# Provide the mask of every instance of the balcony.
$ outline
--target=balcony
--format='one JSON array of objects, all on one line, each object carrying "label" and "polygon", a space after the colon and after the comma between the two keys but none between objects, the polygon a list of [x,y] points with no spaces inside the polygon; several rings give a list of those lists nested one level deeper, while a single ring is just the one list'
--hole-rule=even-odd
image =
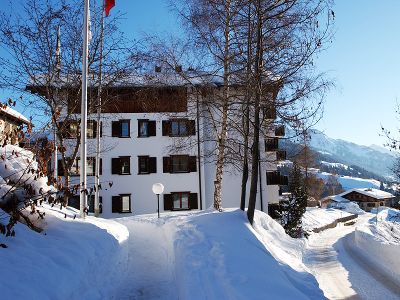
[{"label": "balcony", "polygon": [[285,129],[284,125],[280,125],[276,127],[275,130],[275,136],[280,137],[284,137],[285,135]]},{"label": "balcony", "polygon": [[287,156],[287,155],[286,151],[282,150],[278,150],[276,154],[277,158],[277,161],[282,161],[286,160]]},{"label": "balcony", "polygon": [[277,151],[279,147],[279,139],[277,138],[267,138],[265,141],[265,150],[266,152],[270,152]]},{"label": "balcony", "polygon": [[288,185],[288,177],[283,175],[281,175],[279,171],[272,171],[266,173],[267,183],[267,185]]},{"label": "balcony", "polygon": [[266,119],[275,120],[277,117],[276,107],[275,106],[271,106],[269,107],[264,109],[264,118]]}]

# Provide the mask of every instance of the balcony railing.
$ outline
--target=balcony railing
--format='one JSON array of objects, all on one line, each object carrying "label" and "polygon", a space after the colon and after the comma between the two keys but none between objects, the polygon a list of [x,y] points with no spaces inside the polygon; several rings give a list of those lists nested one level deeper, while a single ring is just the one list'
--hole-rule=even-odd
[{"label": "balcony railing", "polygon": [[284,125],[280,125],[276,127],[275,130],[275,136],[280,137],[286,136],[285,135],[285,129]]},{"label": "balcony railing", "polygon": [[267,108],[264,108],[264,118],[266,119],[275,120],[277,117],[276,108],[273,106],[271,106]]},{"label": "balcony railing", "polygon": [[277,138],[267,138],[265,141],[265,150],[266,152],[270,152],[277,151],[279,147],[279,139]]},{"label": "balcony railing", "polygon": [[281,175],[279,171],[272,171],[266,173],[267,183],[267,185],[288,185],[288,177],[283,175]]},{"label": "balcony railing", "polygon": [[282,150],[278,150],[276,155],[277,157],[277,161],[281,161],[286,160],[287,156],[287,155],[286,151]]}]

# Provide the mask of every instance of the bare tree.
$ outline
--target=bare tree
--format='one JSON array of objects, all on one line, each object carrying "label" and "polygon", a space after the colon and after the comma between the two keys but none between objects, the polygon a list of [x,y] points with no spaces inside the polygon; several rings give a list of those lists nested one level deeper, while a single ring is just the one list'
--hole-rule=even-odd
[{"label": "bare tree", "polygon": [[[22,4],[13,4],[19,8],[11,7],[10,14],[0,13],[0,41],[4,50],[4,55],[0,56],[0,63],[4,69],[0,76],[0,85],[23,93],[32,93],[22,98],[23,105],[29,107],[35,114],[34,123],[46,129],[56,129],[56,139],[61,155],[61,167],[64,171],[64,184],[66,195],[69,194],[71,169],[76,161],[80,142],[79,122],[81,85],[82,43],[82,15],[81,1],[71,1],[29,0]],[[112,99],[107,94],[107,87],[124,79],[138,67],[133,44],[126,39],[116,25],[120,15],[113,18],[108,18],[104,32],[103,69],[103,105],[109,105]],[[100,51],[100,18],[102,6],[94,2],[92,6],[90,53],[89,54],[89,72],[91,76],[89,92],[89,114],[96,112],[99,61]],[[61,30],[61,34],[57,35],[57,29]],[[66,149],[73,149],[69,153]]]}]

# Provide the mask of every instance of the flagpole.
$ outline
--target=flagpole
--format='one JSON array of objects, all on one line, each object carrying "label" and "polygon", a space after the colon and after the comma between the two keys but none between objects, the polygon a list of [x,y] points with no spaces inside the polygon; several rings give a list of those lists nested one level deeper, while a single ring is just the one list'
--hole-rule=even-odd
[{"label": "flagpole", "polygon": [[81,138],[80,151],[81,149],[80,162],[80,216],[85,219],[85,210],[87,202],[87,181],[86,183],[87,176],[86,172],[87,150],[87,90],[88,86],[87,82],[88,72],[88,37],[89,25],[88,21],[89,15],[89,0],[85,0],[84,12],[83,29],[83,37],[82,78],[82,90],[81,113],[81,131],[80,129]]},{"label": "flagpole", "polygon": [[104,8],[105,8],[104,4],[104,0],[102,6],[101,23],[100,36],[99,67],[99,81],[98,92],[97,115],[97,120],[96,151],[95,174],[95,197],[94,206],[95,216],[98,217],[100,213],[100,193],[99,189],[100,183],[100,157],[101,147],[100,143],[101,121],[101,109],[102,101],[101,97],[102,91],[102,70],[103,48],[104,26]]}]

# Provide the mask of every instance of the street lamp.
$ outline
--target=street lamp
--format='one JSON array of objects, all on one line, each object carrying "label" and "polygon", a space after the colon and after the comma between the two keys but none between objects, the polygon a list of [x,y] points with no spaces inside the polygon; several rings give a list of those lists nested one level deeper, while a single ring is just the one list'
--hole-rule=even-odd
[{"label": "street lamp", "polygon": [[158,205],[158,218],[160,218],[159,203],[159,195],[163,193],[164,189],[164,185],[160,183],[155,183],[154,185],[153,183],[152,189],[153,193],[157,195]]}]

